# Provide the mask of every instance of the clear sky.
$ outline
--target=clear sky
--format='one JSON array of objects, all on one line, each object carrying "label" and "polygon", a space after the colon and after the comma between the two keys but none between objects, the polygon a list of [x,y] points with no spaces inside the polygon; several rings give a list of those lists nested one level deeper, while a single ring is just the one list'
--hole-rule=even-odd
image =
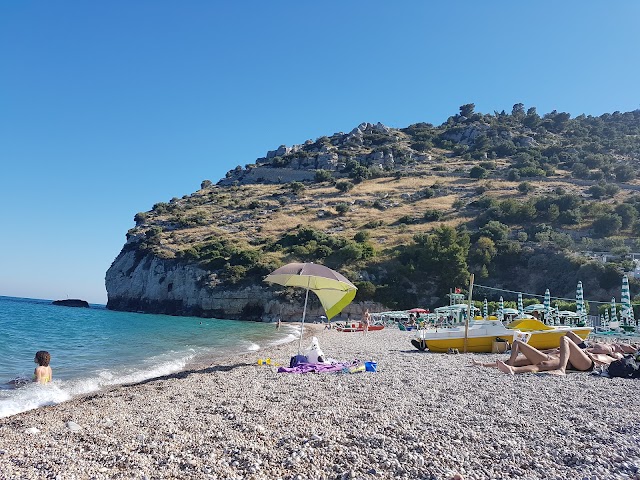
[{"label": "clear sky", "polygon": [[204,178],[215,182],[236,165],[247,165],[282,144],[290,145],[353,128],[366,120],[401,128],[420,121],[441,124],[464,103],[475,103],[477,112],[492,113],[521,102],[543,114],[555,109],[576,115],[640,109],[640,55],[638,29],[640,2],[634,1],[398,1],[172,1],[150,0],[94,2],[61,0],[50,2],[0,0],[0,295],[53,299],[82,298],[94,303],[106,303],[105,272],[119,252],[136,213],[149,210],[155,203],[195,192]]}]

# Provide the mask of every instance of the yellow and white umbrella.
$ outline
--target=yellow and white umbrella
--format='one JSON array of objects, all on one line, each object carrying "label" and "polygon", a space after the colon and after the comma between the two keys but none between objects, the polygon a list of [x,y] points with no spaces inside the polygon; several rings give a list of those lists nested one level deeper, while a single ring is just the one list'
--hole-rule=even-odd
[{"label": "yellow and white umbrella", "polygon": [[348,279],[339,273],[323,265],[311,263],[291,263],[275,270],[265,277],[264,281],[290,287],[301,287],[306,289],[305,301],[302,320],[302,328],[300,333],[299,352],[303,333],[309,290],[313,291],[319,299],[325,311],[328,320],[338,314],[354,299],[357,289]]}]

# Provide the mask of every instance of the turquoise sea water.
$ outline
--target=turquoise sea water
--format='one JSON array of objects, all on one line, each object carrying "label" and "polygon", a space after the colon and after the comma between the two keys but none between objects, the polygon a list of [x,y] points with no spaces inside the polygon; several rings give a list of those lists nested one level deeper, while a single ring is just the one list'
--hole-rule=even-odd
[{"label": "turquoise sea water", "polygon": [[[285,325],[278,331],[273,324],[250,322],[107,311],[104,306],[94,305],[90,309],[53,306],[50,301],[7,297],[0,296],[0,418],[45,405],[50,405],[112,385],[135,382],[179,371],[191,363],[211,362],[218,358],[239,354],[294,340],[299,336],[296,326]],[[43,386],[30,382],[35,367],[34,356],[37,350],[47,350],[51,355],[53,382]]]}]

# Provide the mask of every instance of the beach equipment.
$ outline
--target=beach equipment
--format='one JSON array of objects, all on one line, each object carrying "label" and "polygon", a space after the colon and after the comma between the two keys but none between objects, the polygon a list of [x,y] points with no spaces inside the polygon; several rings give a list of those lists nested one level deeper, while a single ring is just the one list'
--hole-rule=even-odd
[{"label": "beach equipment", "polygon": [[548,324],[550,323],[551,318],[551,310],[550,293],[549,289],[546,289],[545,292],[543,306],[544,304],[544,322]]},{"label": "beach equipment", "polygon": [[629,288],[628,278],[625,274],[622,280],[621,303],[621,316],[624,326],[631,326],[634,322],[634,314],[633,309],[631,303],[630,292]]},{"label": "beach equipment", "polygon": [[482,309],[483,315],[483,319],[486,320],[487,320],[488,316],[488,303],[486,298],[485,297],[483,304],[483,311]]},{"label": "beach equipment", "polygon": [[616,301],[614,296],[611,301],[611,306],[610,304],[611,312],[611,322],[618,326],[618,318],[617,314]]},{"label": "beach equipment", "polygon": [[437,329],[418,330],[414,339],[411,344],[420,350],[428,349],[433,352],[447,352],[451,349],[458,349],[463,352],[466,337],[467,352],[488,353],[492,352],[493,343],[499,339],[511,341],[518,332],[530,334],[528,344],[540,350],[558,348],[560,344],[560,339],[570,331],[585,339],[592,332],[593,328],[589,327],[561,326],[551,327],[536,319],[525,319],[516,319],[507,325],[495,320],[475,320],[472,325],[452,327]]},{"label": "beach equipment", "polygon": [[521,318],[523,317],[524,311],[522,295],[522,293],[518,293],[517,307],[518,313],[518,317]]},{"label": "beach equipment", "polygon": [[[337,326],[336,329],[339,332],[347,332],[345,333],[354,332],[363,332],[364,330],[363,324],[359,322],[354,324],[342,326]],[[378,331],[384,329],[384,325],[371,325],[368,327],[368,331]],[[409,330],[413,328],[411,328],[404,326],[404,330]]]},{"label": "beach equipment", "polygon": [[504,301],[502,296],[500,296],[499,301],[497,316],[498,320],[502,322],[504,319]]},{"label": "beach equipment", "polygon": [[605,310],[605,311],[602,324],[602,329],[606,331],[610,330],[611,326],[610,323],[610,319],[608,310]]},{"label": "beach equipment", "polygon": [[582,283],[580,280],[577,285],[576,296],[576,312],[578,316],[578,322],[584,324],[586,323],[586,310],[584,302],[583,287]]},{"label": "beach equipment", "polygon": [[409,313],[428,313],[428,310],[421,308],[413,308],[413,309],[406,311]]},{"label": "beach equipment", "polygon": [[340,312],[352,301],[355,296],[357,289],[348,279],[339,273],[323,265],[311,263],[291,263],[275,270],[265,277],[264,281],[290,287],[301,287],[306,289],[298,352],[299,354],[303,335],[309,291],[313,291],[319,299],[329,320]]}]

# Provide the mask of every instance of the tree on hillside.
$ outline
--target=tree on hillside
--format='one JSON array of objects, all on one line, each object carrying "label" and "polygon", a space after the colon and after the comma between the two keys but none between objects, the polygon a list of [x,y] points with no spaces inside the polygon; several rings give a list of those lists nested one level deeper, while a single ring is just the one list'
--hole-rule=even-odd
[{"label": "tree on hillside", "polygon": [[438,227],[430,234],[419,234],[414,236],[417,252],[417,267],[420,271],[428,273],[439,279],[438,285],[441,292],[447,291],[450,287],[465,284],[469,274],[466,260],[469,252],[470,242],[468,234],[458,232],[450,226],[443,225]]},{"label": "tree on hillside", "polygon": [[473,103],[469,103],[471,104],[467,104],[460,106],[460,115],[465,117],[469,117],[474,114],[475,104]]},{"label": "tree on hillside", "polygon": [[525,115],[524,104],[520,103],[518,103],[513,105],[512,110],[512,116],[518,119],[522,119]]}]

